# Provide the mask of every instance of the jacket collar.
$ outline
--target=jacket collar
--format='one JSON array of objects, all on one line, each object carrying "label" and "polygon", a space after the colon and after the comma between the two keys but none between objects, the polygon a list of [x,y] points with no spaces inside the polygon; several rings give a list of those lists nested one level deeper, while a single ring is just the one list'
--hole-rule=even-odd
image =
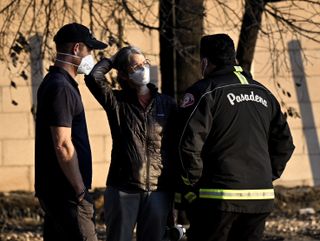
[{"label": "jacket collar", "polygon": [[49,72],[52,73],[60,73],[64,75],[66,80],[73,86],[77,88],[78,87],[78,83],[76,81],[67,71],[60,67],[56,66],[55,67],[54,65],[49,67]]},{"label": "jacket collar", "polygon": [[219,66],[216,68],[205,77],[208,78],[216,76],[221,75],[222,75],[235,71],[235,66],[233,65],[226,65],[224,66]]}]

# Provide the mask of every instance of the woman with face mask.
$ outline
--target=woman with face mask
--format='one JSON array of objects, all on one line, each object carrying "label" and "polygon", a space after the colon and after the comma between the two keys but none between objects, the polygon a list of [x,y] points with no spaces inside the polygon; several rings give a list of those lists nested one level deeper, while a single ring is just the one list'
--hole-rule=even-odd
[{"label": "woman with face mask", "polygon": [[[97,63],[89,75],[85,77],[86,84],[93,95],[106,111],[113,141],[113,146],[105,193],[105,220],[107,236],[106,241],[131,241],[133,237],[133,231],[136,227],[136,241],[159,241],[164,239],[168,216],[172,206],[172,179],[173,173],[172,140],[170,136],[174,131],[174,122],[176,111],[176,103],[172,98],[158,92],[156,86],[150,83],[150,66],[149,62],[138,48],[130,46],[121,49],[110,59],[105,58]],[[118,90],[113,89],[104,76],[112,68],[117,69],[117,80],[122,89]]]}]

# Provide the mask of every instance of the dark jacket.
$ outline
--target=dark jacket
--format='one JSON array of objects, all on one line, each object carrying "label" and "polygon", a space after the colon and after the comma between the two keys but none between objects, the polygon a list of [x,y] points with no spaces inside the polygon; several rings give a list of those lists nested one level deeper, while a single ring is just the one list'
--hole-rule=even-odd
[{"label": "dark jacket", "polygon": [[171,97],[158,93],[156,87],[152,84],[147,84],[152,94],[152,100],[145,110],[140,105],[135,91],[131,89],[117,90],[113,90],[106,80],[96,80],[90,75],[85,78],[86,84],[91,92],[107,113],[110,128],[113,142],[111,161],[107,181],[107,185],[126,190],[141,190],[146,191],[169,190],[171,186],[172,168],[171,166],[173,161],[170,152],[172,149],[172,139],[168,136],[172,132],[174,117],[177,109],[175,101]]},{"label": "dark jacket", "polygon": [[264,86],[252,79],[250,75],[246,75],[239,66],[226,66],[216,70],[203,79],[196,83],[188,89],[181,103],[180,113],[182,126],[178,148],[184,182],[199,191],[199,197],[207,200],[211,200],[219,210],[237,212],[246,212],[250,213],[271,211],[273,206],[273,180],[280,177],[294,149],[292,138],[288,125],[277,100]]}]

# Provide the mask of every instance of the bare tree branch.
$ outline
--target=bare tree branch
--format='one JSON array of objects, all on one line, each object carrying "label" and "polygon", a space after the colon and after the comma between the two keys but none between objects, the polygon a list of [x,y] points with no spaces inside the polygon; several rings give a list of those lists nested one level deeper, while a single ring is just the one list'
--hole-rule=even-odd
[{"label": "bare tree branch", "polygon": [[20,1],[18,0],[12,0],[9,4],[2,9],[0,10],[0,14],[1,14],[9,9],[15,2]]},{"label": "bare tree branch", "polygon": [[[192,18],[203,20],[208,27],[208,31],[214,32],[218,29],[224,29],[238,35],[241,29],[243,11],[246,3],[253,0],[232,1],[214,0],[125,0],[106,1],[102,0],[84,0],[80,1],[62,0],[12,0],[0,4],[0,59],[10,70],[10,78],[25,78],[29,74],[22,72],[28,68],[28,47],[20,44],[18,40],[23,38],[27,41],[36,34],[41,35],[41,58],[46,60],[46,64],[51,61],[56,52],[53,48],[52,38],[57,29],[67,22],[74,21],[83,22],[89,15],[89,26],[96,33],[100,34],[100,39],[107,39],[111,47],[105,51],[110,53],[127,43],[125,31],[127,24],[135,24],[143,29],[159,31],[162,40],[171,51],[184,61],[183,66],[188,65],[187,69],[196,68],[199,63],[197,52],[197,44],[188,42],[189,39],[201,34],[196,31],[195,23]],[[275,78],[284,69],[290,70],[286,55],[286,39],[288,35],[296,39],[308,39],[319,45],[320,41],[320,0],[258,0],[264,2],[262,25],[253,24],[246,26],[255,29],[257,35],[268,43],[268,50],[271,55],[272,63],[268,63]],[[173,6],[165,9],[159,3],[165,1]],[[175,21],[169,21],[173,14],[180,14]],[[247,56],[249,62],[253,60],[253,52]],[[211,6],[206,8],[197,7],[204,3]],[[256,47],[254,42],[247,46],[254,45],[244,50]],[[187,7],[192,3],[197,3],[196,7]],[[308,56],[302,52],[303,57],[308,61]],[[174,36],[167,35],[168,32],[173,32]],[[160,22],[159,15],[165,16]],[[259,19],[252,19],[257,23]]]},{"label": "bare tree branch", "polygon": [[160,30],[159,27],[151,26],[137,19],[133,13],[128,6],[127,1],[128,0],[122,0],[123,5],[125,10],[127,13],[135,23],[144,28],[152,30]]}]

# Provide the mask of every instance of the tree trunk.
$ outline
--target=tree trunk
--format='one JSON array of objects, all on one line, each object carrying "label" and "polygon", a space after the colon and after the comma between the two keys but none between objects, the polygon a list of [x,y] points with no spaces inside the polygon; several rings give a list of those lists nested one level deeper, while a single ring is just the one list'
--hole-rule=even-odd
[{"label": "tree trunk", "polygon": [[266,2],[265,0],[246,0],[245,5],[245,11],[243,17],[240,35],[238,44],[237,53],[237,59],[240,66],[249,71],[250,71],[254,55],[254,52],[259,31],[261,25],[262,17]]},{"label": "tree trunk", "polygon": [[176,0],[160,0],[159,16],[160,32],[160,60],[161,82],[161,88],[162,92],[169,95],[173,97],[175,96],[175,80],[176,82],[174,71],[174,67],[175,65],[173,60],[174,58],[173,35],[173,25],[174,27],[173,18],[173,2]]},{"label": "tree trunk", "polygon": [[204,0],[177,0],[176,15],[176,29],[175,33],[176,41],[176,48],[177,52],[176,57],[176,65],[177,87],[176,92],[178,99],[181,95],[186,89],[188,87],[201,78],[200,71],[199,51],[200,47],[200,40],[203,34],[204,3]]},{"label": "tree trunk", "polygon": [[199,45],[200,39],[203,33],[203,19],[204,13],[203,0],[160,0],[160,7],[160,63],[162,87],[162,92],[178,98],[185,90],[189,86],[200,78],[199,57]]}]

